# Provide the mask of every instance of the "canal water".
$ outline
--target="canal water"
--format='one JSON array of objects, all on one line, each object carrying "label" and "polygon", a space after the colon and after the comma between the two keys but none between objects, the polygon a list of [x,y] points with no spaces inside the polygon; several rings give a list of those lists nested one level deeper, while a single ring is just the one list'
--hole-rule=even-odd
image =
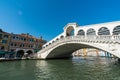
[{"label": "canal water", "polygon": [[49,60],[32,60],[14,61],[10,61],[0,62],[0,80],[120,80],[120,64],[116,62],[115,61],[114,59],[101,57],[85,57],[87,58],[80,57],[76,57],[71,59],[67,59]]}]

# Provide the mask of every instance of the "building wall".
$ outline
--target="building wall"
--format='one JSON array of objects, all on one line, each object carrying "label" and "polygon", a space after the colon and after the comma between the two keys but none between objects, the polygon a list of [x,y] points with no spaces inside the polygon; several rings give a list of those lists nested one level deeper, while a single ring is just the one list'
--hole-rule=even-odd
[{"label": "building wall", "polygon": [[42,49],[42,45],[46,43],[46,41],[41,38],[37,38],[33,36],[28,34],[29,33],[25,34],[17,34],[9,33],[5,32],[0,29],[0,58],[15,58],[16,56],[21,58],[23,57],[27,57],[32,54],[33,56],[35,52],[36,54],[37,52],[38,51]]},{"label": "building wall", "polygon": [[113,56],[106,52],[101,50],[90,48],[84,48],[86,49],[85,53],[86,51],[86,55],[85,55],[84,50],[85,49],[76,50],[78,51],[73,52],[73,56],[97,56],[106,57],[113,57]]},{"label": "building wall", "polygon": [[43,44],[45,44],[45,41],[40,38],[37,38],[32,36],[28,34],[11,34],[11,38],[10,47],[10,51],[17,52],[20,50],[24,50],[25,54],[28,50],[31,50],[34,54],[35,52],[35,50],[40,50],[41,49]]},{"label": "building wall", "polygon": [[0,50],[3,51],[9,51],[9,45],[11,37],[12,36],[8,33],[1,30],[0,31]]}]

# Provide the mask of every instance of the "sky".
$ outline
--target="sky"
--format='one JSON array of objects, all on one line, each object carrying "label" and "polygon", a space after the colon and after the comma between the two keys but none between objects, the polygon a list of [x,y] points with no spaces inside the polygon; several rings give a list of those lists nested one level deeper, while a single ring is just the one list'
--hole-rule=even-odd
[{"label": "sky", "polygon": [[118,21],[120,20],[120,0],[0,0],[0,27],[3,31],[16,34],[26,33],[30,33],[29,34],[37,37],[41,37],[42,35],[43,39],[44,39],[48,41],[60,34],[63,30],[64,26],[68,23],[75,22],[79,24],[80,25],[85,25],[101,23],[105,22]]}]

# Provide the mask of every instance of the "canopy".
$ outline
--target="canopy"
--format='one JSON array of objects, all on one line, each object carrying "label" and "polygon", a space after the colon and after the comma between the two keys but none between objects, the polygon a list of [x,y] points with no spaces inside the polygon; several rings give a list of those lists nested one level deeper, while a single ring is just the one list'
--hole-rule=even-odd
[{"label": "canopy", "polygon": [[0,54],[14,54],[16,52],[10,52],[4,51],[0,51]]}]

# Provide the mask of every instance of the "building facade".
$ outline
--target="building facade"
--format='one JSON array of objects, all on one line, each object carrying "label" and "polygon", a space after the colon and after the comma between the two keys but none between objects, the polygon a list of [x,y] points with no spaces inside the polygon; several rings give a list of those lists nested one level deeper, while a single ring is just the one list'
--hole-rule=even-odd
[{"label": "building facade", "polygon": [[23,34],[18,34],[8,33],[1,30],[3,29],[0,29],[0,58],[6,58],[10,59],[8,58],[16,59],[14,58],[19,59],[23,58],[34,57],[36,55],[37,51],[38,51],[43,47],[41,46],[47,42],[41,38],[43,37],[40,38],[37,38],[33,36],[28,34],[29,33],[25,34],[21,33]]},{"label": "building facade", "polygon": [[44,40],[41,39],[43,38],[37,38],[32,36],[27,33],[28,34],[11,34],[10,50],[10,52],[14,52],[16,54],[14,55],[16,58],[20,58],[33,57],[37,52],[37,51],[41,49],[43,44],[45,44],[46,41]]},{"label": "building facade", "polygon": [[96,56],[99,57],[112,57],[114,56],[109,53],[105,51],[97,49],[91,48],[83,48],[85,49],[80,49],[72,53],[74,54],[71,55],[76,56],[90,57]]},{"label": "building facade", "polygon": [[8,52],[10,47],[9,46],[10,41],[11,39],[11,35],[9,33],[5,32],[1,29],[0,30],[0,57],[7,57],[8,53],[6,52]]}]

